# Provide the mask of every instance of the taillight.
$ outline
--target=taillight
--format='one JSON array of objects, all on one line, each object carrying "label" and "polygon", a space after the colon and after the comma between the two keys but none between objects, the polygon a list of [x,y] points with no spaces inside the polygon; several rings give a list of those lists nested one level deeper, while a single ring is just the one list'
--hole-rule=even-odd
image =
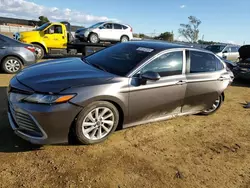
[{"label": "taillight", "polygon": [[31,46],[26,46],[25,48],[29,50],[34,53],[35,53],[35,47]]},{"label": "taillight", "polygon": [[133,32],[133,29],[131,27],[130,32]]}]

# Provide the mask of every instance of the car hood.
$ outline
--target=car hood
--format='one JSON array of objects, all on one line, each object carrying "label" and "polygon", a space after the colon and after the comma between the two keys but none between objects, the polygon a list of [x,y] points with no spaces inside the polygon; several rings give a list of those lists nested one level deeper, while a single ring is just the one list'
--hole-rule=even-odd
[{"label": "car hood", "polygon": [[240,47],[238,51],[239,51],[239,55],[242,60],[246,60],[246,59],[250,58],[250,45],[244,45]]},{"label": "car hood", "polygon": [[47,93],[49,92],[54,93],[58,93],[62,91],[71,87],[89,85],[93,85],[105,83],[114,77],[114,75],[103,71],[91,66],[91,65],[85,63],[79,58],[65,58],[61,59],[48,61],[34,65],[28,66],[30,67],[23,69],[19,74],[15,75],[19,82],[37,92],[42,92]]},{"label": "car hood", "polygon": [[90,29],[86,28],[80,28],[82,29],[78,29],[75,33],[85,32],[86,31]]}]

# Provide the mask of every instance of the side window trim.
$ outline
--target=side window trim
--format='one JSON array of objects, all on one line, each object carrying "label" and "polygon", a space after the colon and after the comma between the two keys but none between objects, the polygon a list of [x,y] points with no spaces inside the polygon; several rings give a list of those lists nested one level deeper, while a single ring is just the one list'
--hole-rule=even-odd
[{"label": "side window trim", "polygon": [[181,52],[182,50],[183,54],[183,59],[182,70],[182,74],[176,75],[172,75],[175,76],[182,76],[186,74],[186,55],[185,51],[187,50],[184,49],[172,49],[168,50],[165,50],[155,55],[145,62],[134,71],[130,74],[129,73],[129,77],[131,77],[135,76],[146,66],[152,62],[159,57],[165,54],[173,52]]}]

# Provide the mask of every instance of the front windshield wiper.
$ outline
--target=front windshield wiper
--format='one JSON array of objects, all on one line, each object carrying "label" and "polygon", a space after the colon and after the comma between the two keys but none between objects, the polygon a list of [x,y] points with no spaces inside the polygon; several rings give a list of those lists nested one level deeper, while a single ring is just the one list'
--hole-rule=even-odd
[{"label": "front windshield wiper", "polygon": [[81,60],[86,63],[95,67],[106,72],[108,71],[103,67],[102,66],[97,64],[91,63],[84,57],[82,57]]}]

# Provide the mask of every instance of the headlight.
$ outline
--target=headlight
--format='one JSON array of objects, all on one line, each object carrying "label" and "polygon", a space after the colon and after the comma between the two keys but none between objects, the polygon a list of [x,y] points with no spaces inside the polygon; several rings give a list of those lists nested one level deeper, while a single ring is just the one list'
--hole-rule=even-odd
[{"label": "headlight", "polygon": [[73,98],[75,96],[74,94],[66,95],[51,95],[37,94],[33,94],[23,99],[23,101],[28,102],[34,103],[49,104],[61,103],[66,102]]}]

